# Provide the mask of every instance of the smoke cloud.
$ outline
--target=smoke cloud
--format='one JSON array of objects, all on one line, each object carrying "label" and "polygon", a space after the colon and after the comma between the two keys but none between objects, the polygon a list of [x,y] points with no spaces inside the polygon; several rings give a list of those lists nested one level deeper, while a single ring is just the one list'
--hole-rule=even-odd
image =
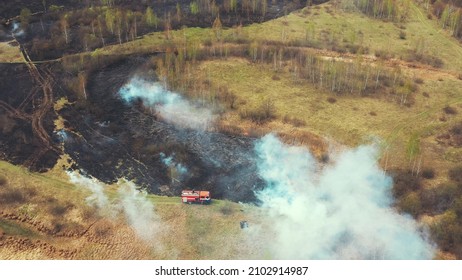
[{"label": "smoke cloud", "polygon": [[76,172],[69,172],[68,170],[67,175],[69,176],[70,182],[76,185],[81,186],[91,191],[92,194],[86,198],[86,202],[90,205],[95,207],[102,211],[109,210],[109,201],[104,191],[104,184],[92,177],[87,177],[83,176]]},{"label": "smoke cloud", "polygon": [[19,23],[15,22],[13,23],[12,32],[14,36],[19,37],[23,35],[24,35],[24,30],[21,28]]},{"label": "smoke cloud", "polygon": [[91,177],[85,177],[74,171],[75,172],[67,172],[71,183],[85,188],[93,192],[86,200],[88,204],[95,207],[104,215],[114,219],[116,211],[121,210],[125,216],[129,225],[133,228],[138,236],[145,241],[154,241],[161,227],[161,219],[156,214],[154,210],[154,206],[148,199],[145,191],[138,190],[134,183],[124,180],[119,180],[118,185],[118,189],[119,203],[111,203],[104,192],[105,185],[96,179]]},{"label": "smoke cloud", "polygon": [[138,99],[141,99],[145,105],[155,109],[156,113],[167,122],[179,127],[201,130],[205,130],[211,126],[215,117],[210,109],[193,103],[187,100],[177,93],[165,89],[160,83],[147,81],[137,77],[134,77],[125,85],[119,90],[119,94],[125,102],[130,103]]},{"label": "smoke cloud", "polygon": [[120,186],[118,191],[121,201],[122,208],[126,218],[131,227],[136,231],[137,235],[146,241],[153,241],[157,236],[161,227],[160,225],[161,221],[160,217],[158,217],[154,211],[154,206],[148,199],[145,191],[137,190],[136,185],[128,181],[123,180],[118,182]]},{"label": "smoke cloud", "polygon": [[186,175],[188,171],[187,169],[183,164],[179,163],[177,163],[174,159],[174,155],[169,156],[167,157],[164,153],[160,153],[160,156],[162,161],[166,167],[173,168],[178,172],[180,176]]},{"label": "smoke cloud", "polygon": [[270,217],[275,236],[267,249],[273,258],[280,259],[431,259],[434,253],[434,246],[428,243],[424,233],[411,217],[399,214],[392,207],[391,187],[393,182],[377,165],[377,149],[373,146],[363,146],[343,152],[336,157],[334,163],[321,169],[314,158],[306,148],[287,146],[273,135],[267,135],[257,142],[255,147],[258,159],[258,172],[268,185],[265,189],[256,193]]}]

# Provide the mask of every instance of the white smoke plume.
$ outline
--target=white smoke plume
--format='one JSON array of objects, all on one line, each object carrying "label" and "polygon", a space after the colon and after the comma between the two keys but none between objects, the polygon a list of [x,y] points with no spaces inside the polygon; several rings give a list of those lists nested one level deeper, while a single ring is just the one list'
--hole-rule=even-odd
[{"label": "white smoke plume", "polygon": [[64,129],[61,129],[55,132],[56,134],[59,138],[61,142],[65,142],[68,138],[68,134],[67,133]]},{"label": "white smoke plume", "polygon": [[154,205],[148,200],[146,191],[137,190],[136,185],[129,181],[121,180],[119,183],[118,195],[119,194],[123,211],[128,222],[135,231],[139,237],[146,241],[154,241],[161,229],[161,220],[154,211]]},{"label": "white smoke plume", "polygon": [[90,205],[98,208],[100,211],[111,212],[109,205],[109,201],[104,191],[104,184],[96,179],[91,177],[86,177],[81,175],[77,172],[72,172],[66,171],[67,175],[69,176],[70,182],[76,185],[81,186],[91,191],[92,194],[86,198],[86,202]]},{"label": "white smoke plume", "polygon": [[191,102],[182,97],[180,94],[165,89],[160,83],[147,81],[137,77],[134,77],[118,91],[123,100],[130,103],[139,98],[143,101],[144,105],[152,107],[160,117],[167,122],[179,127],[201,130],[205,130],[211,126],[215,117],[210,109],[202,107]]},{"label": "white smoke plume", "polygon": [[280,259],[431,259],[435,249],[433,245],[429,244],[423,232],[411,217],[400,214],[393,209],[391,193],[392,181],[390,177],[386,176],[377,164],[377,149],[373,146],[363,146],[339,154],[332,165],[322,168],[306,148],[287,146],[273,135],[266,135],[256,145],[259,175],[265,180],[267,187],[256,194],[269,214],[275,235],[267,248],[273,258]]},{"label": "white smoke plume", "polygon": [[135,231],[137,235],[145,241],[151,242],[154,241],[161,228],[161,219],[156,214],[154,210],[154,205],[148,200],[146,192],[137,190],[135,183],[124,180],[119,180],[118,184],[119,186],[118,191],[119,199],[119,203],[111,203],[106,195],[104,191],[105,185],[96,179],[91,177],[85,177],[74,171],[75,172],[67,172],[71,183],[85,188],[93,192],[86,200],[88,204],[95,207],[104,215],[112,219],[116,218],[116,209],[120,209],[124,214],[129,224]]},{"label": "white smoke plume", "polygon": [[162,161],[166,167],[173,168],[178,172],[180,176],[187,174],[188,170],[187,169],[183,164],[175,162],[174,155],[172,155],[167,157],[164,153],[160,153],[160,156]]},{"label": "white smoke plume", "polygon": [[19,37],[23,35],[24,35],[24,30],[21,28],[19,23],[15,22],[13,23],[12,32],[14,36]]}]

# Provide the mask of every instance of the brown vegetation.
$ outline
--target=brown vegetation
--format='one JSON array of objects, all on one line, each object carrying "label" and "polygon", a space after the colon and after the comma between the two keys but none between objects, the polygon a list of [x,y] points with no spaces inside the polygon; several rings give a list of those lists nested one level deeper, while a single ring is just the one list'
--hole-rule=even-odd
[{"label": "brown vegetation", "polygon": [[444,113],[448,114],[449,115],[454,115],[458,113],[456,109],[455,108],[448,105],[447,106],[443,108]]},{"label": "brown vegetation", "polygon": [[274,103],[270,100],[264,100],[258,107],[250,110],[246,109],[240,111],[239,114],[242,119],[248,119],[258,124],[263,124],[275,118],[275,110]]}]

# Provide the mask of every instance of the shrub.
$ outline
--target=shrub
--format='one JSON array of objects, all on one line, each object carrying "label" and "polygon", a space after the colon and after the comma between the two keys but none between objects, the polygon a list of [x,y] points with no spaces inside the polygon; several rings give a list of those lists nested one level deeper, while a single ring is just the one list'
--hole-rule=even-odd
[{"label": "shrub", "polygon": [[231,109],[235,109],[236,107],[237,96],[226,87],[225,88],[224,86],[219,88],[219,92],[218,97],[219,101],[220,101],[225,104]]},{"label": "shrub", "polygon": [[419,78],[415,78],[414,81],[416,84],[423,84],[424,82],[422,78],[418,77]]},{"label": "shrub", "polygon": [[418,62],[432,66],[436,68],[441,68],[444,64],[444,62],[439,58],[429,54],[426,54],[420,53],[414,50],[415,51],[409,51],[403,59],[404,59],[410,62]]},{"label": "shrub", "polygon": [[20,191],[16,189],[13,189],[1,194],[0,195],[0,202],[5,204],[16,203],[22,203],[26,200],[25,199],[24,195]]},{"label": "shrub", "polygon": [[112,228],[112,225],[107,221],[103,221],[95,224],[95,225],[93,228],[94,234],[98,237],[102,237],[107,236],[110,232]]},{"label": "shrub", "polygon": [[421,176],[426,179],[433,179],[435,176],[435,172],[433,168],[424,168],[422,171]]},{"label": "shrub", "polygon": [[287,115],[285,115],[282,120],[285,123],[291,124],[296,127],[301,127],[306,125],[306,122],[303,120],[293,117],[291,117]]},{"label": "shrub", "polygon": [[275,108],[273,103],[269,100],[264,100],[266,101],[262,102],[260,106],[252,110],[244,110],[239,112],[240,117],[244,119],[249,119],[254,122],[260,124],[262,124],[271,120],[275,118]]},{"label": "shrub", "polygon": [[432,224],[430,229],[433,237],[437,242],[440,249],[456,253],[459,258],[462,252],[460,247],[462,243],[462,226],[457,223],[457,215],[452,211],[447,211],[436,223]]},{"label": "shrub", "polygon": [[394,170],[390,172],[394,180],[394,184],[392,192],[395,197],[401,197],[409,192],[419,190],[421,187],[421,181],[420,177],[418,177],[414,176],[412,172],[409,170]]},{"label": "shrub", "polygon": [[461,218],[462,220],[462,197],[458,197],[460,198],[457,198],[454,202],[453,208],[455,211],[458,217],[460,223],[461,221],[462,223]]},{"label": "shrub", "polygon": [[233,214],[234,210],[232,204],[230,203],[231,202],[225,201],[223,206],[220,207],[220,211],[222,214],[227,216]]},{"label": "shrub", "polygon": [[329,154],[327,153],[323,153],[321,156],[320,161],[323,163],[328,163],[330,160]]},{"label": "shrub", "polygon": [[422,191],[420,195],[423,208],[427,210],[431,214],[440,214],[446,211],[451,208],[454,203],[455,199],[459,196],[460,192],[456,184],[448,182],[450,183],[444,183],[433,188]]},{"label": "shrub", "polygon": [[400,31],[399,36],[400,39],[405,40],[406,38],[406,32],[402,31]]},{"label": "shrub", "polygon": [[327,101],[332,104],[337,102],[337,99],[333,97],[329,97],[328,99],[327,97]]},{"label": "shrub", "polygon": [[454,108],[448,105],[447,106],[443,108],[443,111],[447,114],[453,115],[457,114],[457,110]]},{"label": "shrub", "polygon": [[398,205],[401,210],[410,214],[414,217],[416,217],[420,214],[421,214],[422,207],[419,195],[415,192],[410,192],[410,193],[406,195],[399,201]]},{"label": "shrub", "polygon": [[458,166],[457,166],[449,170],[449,178],[454,181],[458,183],[462,183],[462,165]]},{"label": "shrub", "polygon": [[448,135],[451,140],[452,143],[451,144],[456,147],[461,147],[462,145],[462,122],[460,122],[452,127],[449,131],[452,135]]},{"label": "shrub", "polygon": [[0,175],[0,186],[3,186],[7,184],[8,182],[7,178],[3,175]]},{"label": "shrub", "polygon": [[59,216],[63,215],[67,212],[68,208],[67,206],[61,205],[55,205],[50,207],[50,213],[55,216]]},{"label": "shrub", "polygon": [[63,8],[62,6],[52,5],[50,5],[49,10],[51,12],[57,12],[62,10]]},{"label": "shrub", "polygon": [[54,220],[53,223],[53,228],[51,233],[53,234],[57,234],[58,233],[64,228],[64,224],[58,221],[59,220]]},{"label": "shrub", "polygon": [[389,52],[385,50],[381,50],[383,49],[379,50],[375,50],[375,56],[378,58],[389,59],[393,57],[393,55]]},{"label": "shrub", "polygon": [[218,126],[218,130],[223,133],[229,135],[241,135],[243,132],[241,128],[237,126],[233,125],[225,125],[219,124]]},{"label": "shrub", "polygon": [[457,136],[462,136],[462,122],[460,123],[459,123],[453,126],[450,130],[451,133]]}]

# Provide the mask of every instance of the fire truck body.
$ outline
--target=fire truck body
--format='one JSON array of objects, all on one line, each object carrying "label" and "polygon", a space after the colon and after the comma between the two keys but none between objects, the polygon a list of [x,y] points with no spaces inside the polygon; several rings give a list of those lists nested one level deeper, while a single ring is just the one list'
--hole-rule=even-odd
[{"label": "fire truck body", "polygon": [[190,204],[194,203],[205,204],[209,204],[211,200],[209,191],[203,191],[187,190],[183,190],[182,193],[181,198],[183,203],[188,203]]}]

